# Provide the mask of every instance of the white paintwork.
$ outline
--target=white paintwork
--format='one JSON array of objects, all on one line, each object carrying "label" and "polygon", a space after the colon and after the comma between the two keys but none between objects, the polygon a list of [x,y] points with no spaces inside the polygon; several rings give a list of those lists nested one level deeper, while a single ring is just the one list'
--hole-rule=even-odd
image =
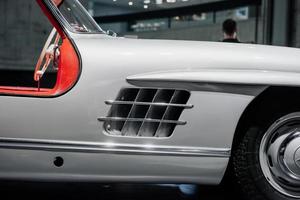
[{"label": "white paintwork", "polygon": [[[175,41],[169,40],[144,40],[121,38],[112,38],[102,35],[96,35],[90,36],[78,35],[74,38],[79,44],[84,41],[88,45],[93,42],[98,51],[104,47],[111,51],[110,56],[118,56],[117,62],[132,62],[136,61],[143,62],[143,67],[135,66],[136,70],[143,71],[139,74],[163,72],[173,71],[172,77],[169,76],[165,78],[180,78],[179,74],[175,75],[176,71],[192,80],[197,80],[225,82],[230,82],[231,78],[237,83],[263,83],[263,76],[267,77],[266,84],[277,85],[296,85],[300,68],[298,61],[300,54],[300,50],[295,48],[278,47],[261,45],[208,42]],[[93,52],[101,58],[100,52]],[[213,74],[219,79],[212,79]],[[237,76],[243,76],[239,80]]]},{"label": "white paintwork", "polygon": [[229,69],[221,69],[223,70],[215,69],[200,69],[198,70],[171,71],[170,71],[137,75],[131,76],[127,78],[127,80],[134,81],[165,81],[172,82],[176,81],[180,82],[209,83],[239,84],[259,85],[278,86],[300,86],[300,72],[292,72],[264,70],[251,70]]},{"label": "white paintwork", "polygon": [[[39,140],[53,142],[54,147],[63,141],[79,144],[107,145],[107,149],[117,146],[141,146],[147,148],[158,148],[167,147],[171,149],[231,149],[235,129],[242,114],[252,100],[269,85],[299,85],[298,74],[300,70],[299,64],[300,50],[296,49],[244,44],[225,44],[209,42],[146,40],[115,38],[104,35],[75,34],[69,33],[78,48],[82,61],[82,72],[79,80],[73,89],[64,95],[57,98],[36,98],[5,96],[0,96],[0,139],[12,138],[25,139],[30,141]],[[228,163],[229,158],[168,155],[137,155],[130,152],[120,154],[113,151],[105,153],[89,152],[78,152],[70,145],[69,151],[63,151],[44,148],[36,149],[12,149],[0,148],[0,178],[39,180],[63,180],[76,181],[80,180],[95,181],[109,181],[178,182],[190,182],[212,184],[218,184],[222,178]],[[191,91],[191,97],[188,103],[194,105],[193,109],[185,110],[180,118],[189,122],[184,126],[178,126],[171,137],[163,139],[151,138],[140,138],[112,137],[104,134],[102,124],[97,119],[108,114],[109,106],[105,105],[106,100],[114,99],[121,87],[135,87],[126,82],[127,77],[137,80],[158,80],[211,83],[212,91]],[[214,92],[212,83],[225,83],[236,84],[237,88],[242,85],[257,84],[263,86],[252,95],[248,94]],[[62,156],[65,160],[65,165],[61,168],[54,167],[52,161],[55,156]]]}]

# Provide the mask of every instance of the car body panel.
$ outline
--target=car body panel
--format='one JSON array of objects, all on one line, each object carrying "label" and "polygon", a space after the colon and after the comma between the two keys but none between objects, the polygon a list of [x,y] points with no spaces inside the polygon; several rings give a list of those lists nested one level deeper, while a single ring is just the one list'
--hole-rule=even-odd
[{"label": "car body panel", "polygon": [[[193,157],[162,156],[148,155],[114,154],[107,153],[105,154],[94,153],[66,152],[55,152],[28,150],[1,149],[0,152],[1,157],[0,170],[1,168],[0,177],[3,179],[40,181],[59,181],[102,182],[132,182],[165,183],[197,183],[214,184],[218,183],[223,175],[224,168],[226,168],[227,158]],[[57,156],[61,156],[65,161],[64,166],[60,168],[56,167],[52,164],[52,159]]]},{"label": "car body panel", "polygon": [[[181,118],[189,122],[184,126],[178,126],[170,138],[145,138],[113,137],[105,134],[102,123],[96,119],[107,114],[109,108],[104,102],[109,99],[114,99],[120,89],[124,87],[135,87],[126,82],[127,76],[140,73],[141,68],[136,67],[140,61],[131,59],[120,63],[112,61],[110,53],[99,61],[99,55],[106,55],[109,47],[103,45],[93,52],[97,52],[96,56],[83,50],[94,48],[95,43],[90,47],[82,46],[80,42],[75,40],[81,55],[83,64],[81,78],[72,90],[63,96],[53,99],[44,99],[12,97],[2,97],[1,110],[12,115],[0,116],[2,130],[0,146],[4,148],[31,149],[24,151],[36,154],[35,158],[44,157],[45,151],[52,155],[45,160],[32,161],[33,166],[37,166],[36,171],[42,170],[37,176],[26,172],[33,167],[27,168],[17,163],[25,163],[20,159],[15,163],[16,169],[9,168],[13,173],[25,178],[27,176],[48,180],[46,171],[53,168],[51,160],[54,155],[62,156],[68,166],[68,162],[76,162],[71,155],[78,156],[76,166],[81,169],[83,173],[92,172],[95,165],[99,170],[95,175],[99,180],[106,181],[114,178],[107,170],[109,169],[118,173],[119,180],[136,181],[180,182],[184,181],[211,184],[216,184],[220,182],[225,171],[229,159],[231,146],[236,126],[241,115],[247,106],[255,96],[265,89],[265,87],[251,87],[252,94],[239,94],[209,91],[191,91],[191,97],[188,103],[194,105],[193,109],[184,111]],[[157,155],[157,149],[162,147],[185,149],[190,148],[194,151],[200,148],[208,151],[217,150],[230,152],[224,157],[204,155],[194,155],[190,153],[183,155],[164,155],[165,151]],[[107,145],[114,166],[126,157],[126,161],[122,162],[122,169],[114,169],[109,161],[103,164],[102,160],[107,160],[108,156],[106,152],[90,152],[91,142],[97,145]],[[138,145],[141,151],[150,147],[155,152],[147,152],[142,156],[126,150],[121,154],[116,150],[120,149],[117,143],[126,146]],[[44,145],[33,148],[37,140],[50,141],[50,146],[58,146],[64,141],[77,143],[69,146],[67,154],[65,149],[52,149]],[[62,170],[62,176],[53,175],[57,179],[72,180],[75,175]],[[16,143],[17,139],[27,139],[27,144],[20,147]],[[80,162],[84,154],[92,159],[87,162]],[[175,62],[161,61],[161,65],[170,66]],[[86,148],[81,149],[79,153],[73,153],[78,151],[78,145],[85,145]],[[154,65],[149,57],[145,65]],[[143,174],[131,165],[144,169]],[[11,120],[16,117],[22,120],[16,120],[12,125]],[[157,174],[157,167],[165,176]],[[176,160],[177,166],[171,161]],[[95,163],[89,166],[85,163]],[[6,145],[9,138],[10,145]],[[45,168],[38,168],[42,164]],[[214,125],[218,120],[218,126]],[[119,40],[112,40],[113,43]],[[188,175],[187,171],[193,175]],[[69,179],[65,177],[70,175]],[[6,150],[10,152],[14,150]]]},{"label": "car body panel", "polygon": [[[297,86],[300,84],[298,78],[300,70],[297,62],[300,55],[300,51],[296,49],[244,44],[224,44],[209,42],[174,41],[156,40],[142,40],[111,37],[103,34],[77,34],[64,30],[80,54],[82,69],[80,78],[73,88],[62,96],[51,98],[39,98],[12,96],[0,96],[0,103],[0,178],[51,181],[104,181],[186,183],[217,184],[221,181],[227,167],[235,131],[241,116],[251,102],[268,87],[272,85]],[[186,89],[192,93],[188,103],[194,107],[184,111],[180,118],[188,121],[186,125],[177,127],[170,138],[111,136],[107,134],[98,118],[106,116],[110,108],[104,101],[115,99],[120,89],[128,87],[144,87]],[[56,167],[52,162],[58,155],[64,159],[64,166]]]},{"label": "car body panel", "polygon": [[182,82],[205,83],[210,83],[233,84],[241,84],[258,85],[281,86],[300,86],[300,73],[294,72],[288,72],[264,70],[253,70],[217,69],[201,69],[199,70],[193,70],[173,71],[159,72],[155,73],[143,74],[131,76],[127,78],[128,82],[132,83],[139,82]]}]

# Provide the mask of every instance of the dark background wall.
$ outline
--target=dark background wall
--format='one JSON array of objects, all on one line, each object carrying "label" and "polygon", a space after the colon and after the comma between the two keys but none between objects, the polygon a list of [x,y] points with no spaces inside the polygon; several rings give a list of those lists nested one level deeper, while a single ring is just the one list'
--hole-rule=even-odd
[{"label": "dark background wall", "polygon": [[292,18],[290,32],[291,30],[291,45],[295,47],[300,48],[300,2],[299,0],[295,0],[293,4],[291,6],[291,12]]},{"label": "dark background wall", "polygon": [[34,69],[35,64],[43,46],[47,37],[51,30],[51,26],[40,10],[36,4],[35,0],[0,0],[0,69]]}]

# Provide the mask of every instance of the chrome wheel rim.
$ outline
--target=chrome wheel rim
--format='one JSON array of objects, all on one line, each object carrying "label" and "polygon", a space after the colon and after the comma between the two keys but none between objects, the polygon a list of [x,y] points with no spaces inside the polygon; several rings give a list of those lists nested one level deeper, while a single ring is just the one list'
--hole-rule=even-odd
[{"label": "chrome wheel rim", "polygon": [[276,121],[267,131],[263,137],[260,145],[259,154],[259,159],[261,168],[265,177],[272,187],[282,194],[291,197],[296,198],[300,198],[300,113],[294,113],[283,117]]}]

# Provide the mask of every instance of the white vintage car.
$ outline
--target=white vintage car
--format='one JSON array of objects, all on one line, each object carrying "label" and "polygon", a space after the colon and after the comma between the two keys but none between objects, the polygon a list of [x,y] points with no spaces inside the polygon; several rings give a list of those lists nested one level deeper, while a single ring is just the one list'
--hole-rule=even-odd
[{"label": "white vintage car", "polygon": [[[54,28],[49,37],[38,61],[32,78],[37,82],[36,87],[0,86],[0,178],[6,180],[60,181],[174,183],[219,184],[226,173],[231,175],[243,193],[251,200],[287,200],[300,199],[300,49],[244,44],[130,39],[108,36],[92,19],[77,0],[36,0]],[[39,83],[47,76],[46,69],[52,63],[57,72],[55,85],[49,89]]]}]

